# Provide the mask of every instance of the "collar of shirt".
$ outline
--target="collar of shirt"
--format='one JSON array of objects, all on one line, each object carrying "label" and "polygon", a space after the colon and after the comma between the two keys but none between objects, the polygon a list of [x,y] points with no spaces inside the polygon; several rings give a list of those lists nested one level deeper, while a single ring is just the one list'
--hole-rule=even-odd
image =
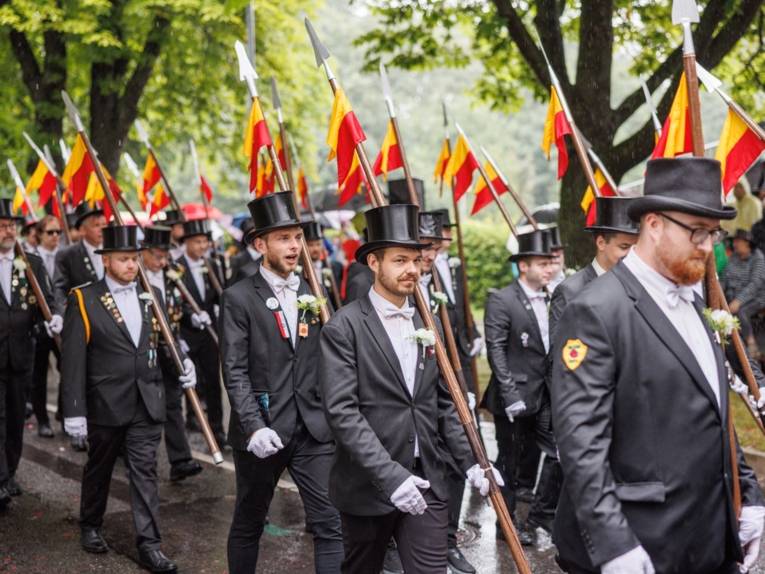
[{"label": "collar of shirt", "polygon": [[184,248],[184,254],[189,266],[190,270],[197,270],[203,267],[205,263],[203,258],[198,258],[200,259],[195,260],[187,253]]},{"label": "collar of shirt", "polygon": [[107,274],[105,277],[105,281],[108,289],[113,295],[122,293],[135,292],[136,290],[136,281],[131,282],[126,285],[120,283],[112,278]]},{"label": "collar of shirt", "polygon": [[96,250],[101,248],[101,246],[92,246],[87,240],[83,239],[82,242],[85,248],[89,258],[93,261],[100,260],[99,255],[95,253]]},{"label": "collar of shirt", "polygon": [[[280,286],[283,282],[287,282],[293,284],[296,282],[299,289],[299,277],[293,273],[290,273],[287,278],[283,278],[261,264],[260,269],[260,273],[275,292],[278,291],[282,292],[282,288],[277,289],[276,286]],[[297,287],[293,291],[297,292]]]},{"label": "collar of shirt", "polygon": [[592,266],[596,273],[596,276],[600,276],[606,273],[606,270],[598,263],[597,259],[593,259],[592,264]]},{"label": "collar of shirt", "polygon": [[525,282],[524,280],[519,278],[518,280],[527,298],[531,301],[539,299],[544,301],[547,296],[547,292],[543,289],[536,291],[532,290]]},{"label": "collar of shirt", "polygon": [[421,275],[419,282],[422,287],[426,290],[427,290],[432,280],[432,273],[426,273]]},{"label": "collar of shirt", "polygon": [[12,262],[14,258],[13,256],[13,252],[14,251],[10,250],[4,253],[0,253],[0,261],[8,261]]},{"label": "collar of shirt", "polygon": [[389,318],[391,314],[397,315],[401,318],[405,318],[399,313],[403,311],[408,314],[410,308],[411,309],[408,298],[400,308],[376,292],[376,290],[372,286],[369,291],[369,298],[374,308],[380,317],[384,319]]},{"label": "collar of shirt", "polygon": [[248,246],[246,249],[253,261],[258,261],[262,256],[262,254],[252,247]]}]

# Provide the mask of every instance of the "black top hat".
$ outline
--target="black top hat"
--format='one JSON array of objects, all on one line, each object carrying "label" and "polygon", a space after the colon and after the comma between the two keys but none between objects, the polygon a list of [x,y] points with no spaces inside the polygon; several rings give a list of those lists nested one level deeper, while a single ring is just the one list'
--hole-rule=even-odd
[{"label": "black top hat", "polygon": [[[389,179],[388,184],[389,204],[411,204],[411,197],[406,179]],[[417,178],[412,178],[421,209],[425,208],[424,196],[425,194],[424,184],[422,180]]]},{"label": "black top hat", "polygon": [[241,228],[242,234],[241,242],[245,245],[248,245],[251,239],[250,235],[254,228],[254,222],[250,216],[242,221],[240,228]]},{"label": "black top hat", "polygon": [[89,201],[83,201],[75,208],[74,212],[75,218],[73,227],[78,228],[81,226],[85,219],[92,216],[103,215],[103,211],[100,206],[95,205],[91,206]]},{"label": "black top hat", "polygon": [[722,205],[721,170],[720,163],[713,159],[698,157],[686,157],[682,158],[661,158],[648,161],[646,171],[643,196],[634,199],[628,208],[628,216],[638,222],[642,215],[651,212],[676,211],[708,218],[728,220],[735,218],[737,212],[734,207]]},{"label": "black top hat", "polygon": [[180,211],[176,209],[171,209],[163,211],[165,216],[162,222],[165,225],[171,226],[176,224],[180,224],[184,222],[185,218],[184,214]]},{"label": "black top hat", "polygon": [[75,225],[77,218],[77,214],[72,212],[73,213],[67,213],[66,215],[67,225],[71,228],[75,227]]},{"label": "black top hat", "polygon": [[306,241],[314,241],[323,239],[323,226],[318,222],[314,220],[304,220],[301,224],[303,229],[304,237]]},{"label": "black top hat", "polygon": [[550,231],[545,229],[534,230],[518,235],[518,252],[510,256],[509,260],[514,262],[527,257],[554,257],[550,252]]},{"label": "black top hat", "polygon": [[248,236],[247,241],[251,241],[256,238],[271,231],[287,227],[299,226],[300,222],[295,213],[291,190],[263,196],[248,202],[248,208],[253,218],[254,228]]},{"label": "black top hat", "polygon": [[182,242],[190,237],[202,235],[212,238],[208,220],[204,219],[197,219],[195,220],[191,220],[183,221],[183,235],[179,238]]},{"label": "black top hat", "polygon": [[95,253],[100,254],[114,252],[132,252],[139,251],[143,249],[138,243],[137,236],[137,227],[133,225],[129,226],[121,225],[111,225],[103,228],[103,244],[102,248],[95,251]]},{"label": "black top hat", "polygon": [[21,215],[17,215],[13,213],[13,203],[12,199],[6,198],[0,198],[0,219],[12,219],[20,222],[24,220],[24,217]]},{"label": "black top hat", "polygon": [[441,214],[442,224],[444,228],[456,227],[457,225],[456,223],[452,223],[450,219],[450,213],[448,208],[439,208],[432,211]]},{"label": "black top hat", "polygon": [[443,224],[442,213],[439,211],[428,211],[419,213],[419,237],[422,239],[441,241],[443,238]]},{"label": "black top hat", "polygon": [[549,226],[544,229],[545,235],[546,244],[546,248],[548,251],[553,250],[558,250],[563,249],[563,245],[561,240],[559,226]]},{"label": "black top hat", "polygon": [[629,206],[634,200],[634,198],[617,197],[597,197],[595,200],[595,223],[584,230],[594,233],[622,233],[626,234],[637,235],[639,231],[637,224],[631,220],[627,212]]},{"label": "black top hat", "polygon": [[144,228],[144,236],[141,244],[143,248],[153,248],[170,250],[171,246],[171,228],[164,226],[149,226]]},{"label": "black top hat", "polygon": [[418,207],[411,204],[397,204],[370,209],[365,213],[367,236],[367,242],[357,248],[355,256],[358,262],[367,265],[367,255],[378,249],[389,247],[405,247],[419,250],[428,247],[429,243],[421,242],[418,231]]}]

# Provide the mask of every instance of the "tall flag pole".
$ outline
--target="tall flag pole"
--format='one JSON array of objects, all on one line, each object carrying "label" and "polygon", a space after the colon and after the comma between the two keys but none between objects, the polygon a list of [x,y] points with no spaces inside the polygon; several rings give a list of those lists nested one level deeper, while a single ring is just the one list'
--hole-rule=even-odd
[{"label": "tall flag pole", "polygon": [[[415,301],[426,328],[435,333],[435,353],[440,370],[454,402],[456,410],[472,450],[490,485],[489,496],[496,513],[502,531],[508,544],[515,563],[520,574],[531,574],[531,570],[522,548],[503,497],[494,477],[490,464],[467,403],[463,396],[428,305],[419,289],[415,289]],[[342,91],[328,63],[329,52],[320,40],[309,20],[305,18],[305,24],[315,53],[317,66],[324,68],[329,83],[336,99],[338,92]],[[374,176],[373,171],[361,139],[354,142],[353,147],[368,181],[370,198],[374,206],[378,207],[387,204]]]},{"label": "tall flag pole", "polygon": [[292,156],[290,146],[291,140],[288,136],[283,116],[282,105],[275,77],[271,79],[272,104],[277,114],[277,120],[279,131],[279,137],[281,141],[281,149],[278,150],[277,157],[281,167],[286,173],[288,188],[296,193],[296,182],[294,177]]},{"label": "tall flag pole", "polygon": [[497,164],[487,150],[483,147],[480,147],[481,151],[490,166],[497,175],[502,184],[507,190],[526,218],[535,230],[539,229],[538,223],[523,199],[513,188],[510,184],[508,179],[504,175]]},{"label": "tall flag pole", "polygon": [[[148,133],[140,120],[136,120],[134,125],[140,139],[148,151],[147,164],[147,169],[149,165],[150,160],[153,164],[158,178],[162,185],[162,191],[168,194],[169,200],[177,211],[181,219],[186,219],[183,211],[160,163],[156,153],[150,141]],[[144,187],[145,193],[147,191]]]},{"label": "tall flag pole", "polygon": [[[47,172],[47,175],[42,175],[43,179],[49,175],[56,179],[56,185],[52,192],[52,196],[55,202],[53,211],[59,218],[63,228],[67,243],[71,244],[71,234],[62,199],[62,195],[67,188],[63,180],[56,170],[55,165],[43,152],[35,143],[27,133],[23,131],[23,136],[32,149],[34,150],[38,157],[38,170],[42,164]],[[41,202],[42,204],[42,187],[40,187]],[[35,173],[39,173],[36,168]]]},{"label": "tall flag pole", "polygon": [[655,141],[658,142],[662,132],[662,126],[659,120],[657,111],[654,105],[649,88],[641,76],[640,80],[642,91],[643,91],[646,103],[649,107],[655,134]]},{"label": "tall flag pole", "polygon": [[[178,373],[182,375],[185,371],[180,349],[173,335],[166,317],[158,300],[142,263],[139,258],[138,267],[140,280],[151,301],[151,308]],[[78,111],[66,92],[62,90],[62,95],[69,116],[86,148],[89,157],[102,188],[108,191],[109,185],[106,176],[88,137]],[[216,464],[223,463],[223,456],[212,432],[195,390],[189,387],[185,392],[190,403],[201,426],[203,434]],[[112,213],[117,224],[122,225],[123,221],[114,198],[110,193],[105,193],[106,200],[110,205]]]},{"label": "tall flag pole", "polygon": [[150,217],[150,213],[146,210],[148,201],[143,191],[143,179],[142,174],[137,165],[130,154],[124,151],[122,158],[136,182],[136,194],[139,200],[139,204],[147,217]]},{"label": "tall flag pole", "polygon": [[189,147],[196,178],[198,182],[199,186],[200,195],[205,212],[205,216],[208,220],[210,216],[209,210],[212,197],[212,191],[202,174],[200,168],[198,157],[194,140],[190,137],[189,142]]},{"label": "tall flag pole", "polygon": [[[598,195],[601,197],[612,197],[617,195],[618,186],[600,159],[591,148],[588,148],[588,153],[596,166],[595,173],[595,179],[598,186]],[[586,218],[585,222],[587,226],[595,225],[597,214],[597,202],[595,202],[596,192],[588,185],[580,204]]]},{"label": "tall flag pole", "polygon": [[35,222],[37,219],[35,212],[29,200],[24,183],[15,165],[9,157],[7,160],[7,166],[9,171],[16,186],[15,193],[12,202],[12,209],[15,214],[20,210],[24,216],[31,217]]},{"label": "tall flag pole", "polygon": [[398,168],[403,168],[406,183],[411,202],[416,205],[420,205],[414,182],[405,152],[399,124],[393,99],[392,91],[384,64],[380,61],[379,70],[383,94],[389,119],[387,129],[380,152],[373,166],[374,174],[387,176],[388,172]]}]

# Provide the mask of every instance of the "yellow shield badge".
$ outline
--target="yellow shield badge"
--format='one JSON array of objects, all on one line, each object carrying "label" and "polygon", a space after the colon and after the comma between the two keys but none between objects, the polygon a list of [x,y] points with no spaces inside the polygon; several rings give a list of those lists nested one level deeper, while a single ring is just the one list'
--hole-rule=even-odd
[{"label": "yellow shield badge", "polygon": [[563,348],[562,358],[564,363],[569,370],[576,370],[584,360],[588,351],[588,347],[579,339],[569,339]]}]

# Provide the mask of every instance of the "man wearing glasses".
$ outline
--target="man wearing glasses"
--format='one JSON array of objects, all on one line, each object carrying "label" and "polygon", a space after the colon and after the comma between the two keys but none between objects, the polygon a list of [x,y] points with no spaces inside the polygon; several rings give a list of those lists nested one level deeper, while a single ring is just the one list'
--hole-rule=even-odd
[{"label": "man wearing glasses", "polygon": [[[656,572],[734,573],[754,567],[762,536],[765,501],[753,472],[745,462],[729,432],[728,378],[725,357],[739,374],[741,369],[730,344],[723,346],[702,315],[705,303],[694,287],[703,279],[713,245],[724,237],[719,221],[734,218],[736,209],[722,206],[720,164],[706,157],[650,160],[647,166],[644,194],[628,207],[628,216],[641,225],[637,242],[622,262],[592,282],[567,306],[559,322],[553,348],[553,424],[565,479],[553,531],[560,565],[568,573],[649,574]],[[732,457],[735,461],[743,508],[738,518],[735,513]]]}]

